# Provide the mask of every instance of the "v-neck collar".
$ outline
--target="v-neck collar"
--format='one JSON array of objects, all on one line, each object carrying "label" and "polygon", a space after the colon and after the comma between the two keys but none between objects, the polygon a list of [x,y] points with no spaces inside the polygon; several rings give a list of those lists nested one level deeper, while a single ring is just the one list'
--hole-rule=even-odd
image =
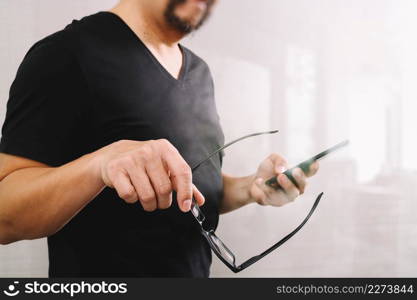
[{"label": "v-neck collar", "polygon": [[178,78],[175,78],[162,64],[155,56],[140,38],[127,24],[121,17],[114,13],[109,11],[102,11],[99,13],[106,14],[112,16],[126,29],[139,43],[141,47],[143,47],[148,56],[165,77],[174,82],[179,83],[183,83],[187,73],[188,69],[188,50],[179,43],[178,45],[182,53],[182,63]]}]

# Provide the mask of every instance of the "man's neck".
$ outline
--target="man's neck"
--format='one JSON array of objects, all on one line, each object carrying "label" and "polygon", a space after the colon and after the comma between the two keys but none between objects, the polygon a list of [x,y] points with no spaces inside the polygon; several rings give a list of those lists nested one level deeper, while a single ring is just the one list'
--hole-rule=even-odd
[{"label": "man's neck", "polygon": [[179,41],[183,38],[182,34],[168,26],[162,18],[162,20],[157,16],[154,15],[142,5],[140,1],[122,1],[109,11],[119,16],[132,30],[145,44],[162,53],[171,49],[177,50]]},{"label": "man's neck", "polygon": [[184,60],[181,50],[178,44],[183,36],[179,33],[168,26],[162,16],[153,15],[149,7],[143,6],[141,1],[122,1],[116,6],[109,11],[119,16],[132,30],[147,47],[164,68],[175,78],[178,80]]}]

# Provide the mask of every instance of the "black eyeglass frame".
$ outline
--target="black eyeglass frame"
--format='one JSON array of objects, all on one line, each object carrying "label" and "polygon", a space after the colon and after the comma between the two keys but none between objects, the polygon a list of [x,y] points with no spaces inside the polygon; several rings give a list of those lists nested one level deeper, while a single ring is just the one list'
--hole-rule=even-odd
[{"label": "black eyeglass frame", "polygon": [[[235,264],[236,260],[235,256],[231,250],[218,238],[213,229],[206,230],[203,225],[205,218],[203,213],[197,204],[193,196],[191,208],[191,213],[200,225],[201,229],[201,232],[208,242],[211,248],[216,255],[229,269],[235,273],[237,273],[247,268],[275,250],[287,241],[299,231],[306,223],[308,221],[318,205],[323,195],[323,191],[317,197],[313,205],[308,214],[300,225],[287,235],[276,243],[260,254],[252,257],[238,266]],[[247,138],[260,135],[277,133],[278,129],[273,131],[260,132],[247,135],[232,141],[219,148],[213,152],[207,157],[196,164],[191,168],[193,172],[205,162],[218,153],[229,146],[237,142]],[[217,245],[213,242],[212,238],[215,238],[232,259],[230,263],[222,254]]]}]

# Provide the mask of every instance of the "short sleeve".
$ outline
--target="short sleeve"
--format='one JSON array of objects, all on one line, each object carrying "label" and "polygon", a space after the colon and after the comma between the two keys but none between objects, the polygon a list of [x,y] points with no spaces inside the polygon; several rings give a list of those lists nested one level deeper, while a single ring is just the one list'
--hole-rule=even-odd
[{"label": "short sleeve", "polygon": [[82,155],[82,146],[85,139],[86,121],[88,110],[88,89],[74,55],[67,50],[56,40],[50,38],[36,43],[26,55],[17,72],[16,77],[11,86],[7,106],[6,117],[2,129],[2,135],[0,143],[0,152],[19,156],[41,162],[51,166],[59,166],[77,158]]}]

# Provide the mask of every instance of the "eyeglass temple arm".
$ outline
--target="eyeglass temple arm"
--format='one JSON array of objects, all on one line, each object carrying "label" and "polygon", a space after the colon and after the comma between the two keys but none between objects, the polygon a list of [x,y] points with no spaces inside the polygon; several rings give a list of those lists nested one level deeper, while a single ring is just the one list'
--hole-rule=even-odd
[{"label": "eyeglass temple arm", "polygon": [[[217,149],[213,152],[210,155],[194,165],[191,169],[192,171],[193,172],[204,163],[212,157],[218,153],[222,150],[232,145],[233,144],[250,137],[266,134],[273,134],[279,132],[279,130],[271,130],[273,131],[259,132],[247,135],[244,136],[230,142]],[[196,206],[196,201],[193,196],[192,201]],[[203,215],[204,216],[201,211],[200,210],[201,215]]]},{"label": "eyeglass temple arm", "polygon": [[241,137],[226,144],[219,148],[213,152],[207,157],[196,164],[191,168],[193,173],[193,171],[194,171],[201,165],[208,160],[213,156],[220,152],[222,150],[235,143],[247,138],[260,135],[267,134],[273,134],[278,132],[280,130],[271,130],[273,131],[260,132],[251,134]]},{"label": "eyeglass temple arm", "polygon": [[323,192],[318,195],[309,213],[300,225],[290,233],[275,244],[266,250],[262,253],[249,259],[240,265],[236,267],[237,271],[240,271],[248,267],[261,259],[279,247],[287,241],[293,236],[304,226],[311,216],[315,210],[318,205],[320,200],[323,195]]}]

